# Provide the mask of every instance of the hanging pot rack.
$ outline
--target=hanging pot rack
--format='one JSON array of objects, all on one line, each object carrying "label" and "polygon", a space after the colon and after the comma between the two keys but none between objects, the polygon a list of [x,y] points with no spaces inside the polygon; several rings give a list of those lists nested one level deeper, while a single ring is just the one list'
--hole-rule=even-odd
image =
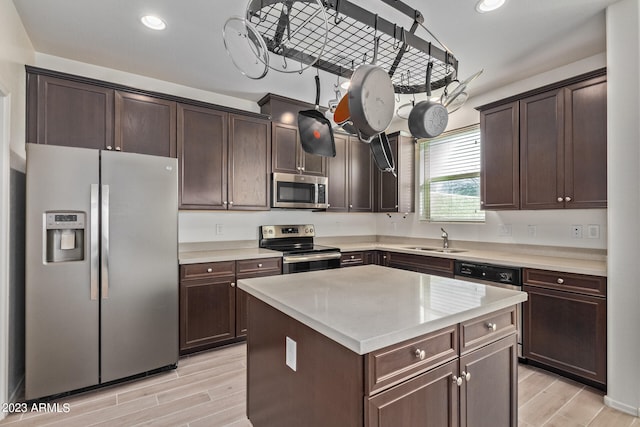
[{"label": "hanging pot rack", "polygon": [[[377,44],[376,64],[386,70],[391,77],[395,93],[410,94],[427,92],[425,78],[428,63],[433,62],[431,85],[432,90],[444,87],[457,77],[458,61],[453,55],[423,24],[424,18],[421,13],[398,0],[380,0],[413,19],[409,29],[387,20],[346,0],[322,0],[328,23],[327,34],[314,34],[307,31],[297,31],[292,35],[282,23],[286,21],[297,28],[307,26],[319,28],[324,24],[322,14],[310,13],[303,7],[292,7],[304,3],[317,3],[317,0],[250,0],[247,9],[246,18],[263,38],[267,48],[271,53],[299,63],[301,69],[311,65],[326,72],[348,79],[359,64],[371,62],[374,57],[374,44]],[[418,37],[415,33],[420,25],[433,37],[437,44]],[[290,35],[286,49],[282,49],[282,39]],[[297,49],[302,45],[306,49]],[[316,51],[310,52],[310,47]]]}]

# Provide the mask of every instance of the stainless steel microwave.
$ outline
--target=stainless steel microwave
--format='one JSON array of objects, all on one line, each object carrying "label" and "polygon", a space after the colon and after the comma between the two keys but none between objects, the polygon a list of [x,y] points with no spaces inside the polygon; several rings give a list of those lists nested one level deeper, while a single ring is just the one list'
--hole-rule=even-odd
[{"label": "stainless steel microwave", "polygon": [[325,209],[328,208],[328,178],[319,176],[279,173],[273,173],[272,200],[272,208],[279,208]]}]

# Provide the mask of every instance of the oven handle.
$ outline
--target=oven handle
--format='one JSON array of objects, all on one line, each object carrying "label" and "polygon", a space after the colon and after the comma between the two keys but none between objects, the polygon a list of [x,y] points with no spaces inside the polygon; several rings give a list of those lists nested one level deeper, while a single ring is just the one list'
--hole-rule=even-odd
[{"label": "oven handle", "polygon": [[283,256],[283,263],[286,264],[299,263],[303,262],[316,261],[328,260],[341,258],[341,252],[331,252],[329,253],[318,254],[306,255],[293,255]]}]

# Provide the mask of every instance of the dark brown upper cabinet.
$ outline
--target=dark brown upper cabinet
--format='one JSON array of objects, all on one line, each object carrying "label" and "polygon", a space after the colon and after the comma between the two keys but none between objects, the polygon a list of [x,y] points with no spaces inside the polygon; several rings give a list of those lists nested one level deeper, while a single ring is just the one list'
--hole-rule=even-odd
[{"label": "dark brown upper cabinet", "polygon": [[130,93],[122,91],[115,91],[115,150],[120,151],[171,157],[176,157],[177,152],[176,145],[176,102],[143,95]]},{"label": "dark brown upper cabinet", "polygon": [[605,208],[607,204],[606,185],[606,80],[605,69],[592,72],[479,108],[482,143],[481,188],[483,209],[507,209]]},{"label": "dark brown upper cabinet", "polygon": [[516,101],[481,112],[480,117],[481,141],[481,207],[485,209],[519,209],[519,140],[518,136],[519,122],[519,103]]},{"label": "dark brown upper cabinet", "polygon": [[373,212],[373,189],[374,169],[375,167],[369,144],[363,143],[356,137],[349,137],[348,152],[349,178],[348,183],[349,193],[349,212]]},{"label": "dark brown upper cabinet", "polygon": [[328,188],[328,211],[333,211],[344,212],[348,211],[349,200],[348,197],[349,192],[348,183],[348,169],[349,171],[348,160],[349,136],[341,133],[335,133],[334,138],[336,150],[336,156],[332,158],[328,158],[327,164]]},{"label": "dark brown upper cabinet", "polygon": [[268,210],[270,206],[270,169],[269,154],[271,150],[270,125],[269,120],[227,113],[215,109],[183,104],[178,104],[178,154],[181,171],[180,176],[180,209],[245,210]]},{"label": "dark brown upper cabinet", "polygon": [[314,175],[321,176],[326,176],[326,157],[310,154],[303,150],[300,141],[298,128],[294,125],[274,122],[272,124],[272,142],[273,146],[272,157],[272,166],[273,172]]},{"label": "dark brown upper cabinet", "polygon": [[405,213],[414,212],[415,208],[415,143],[413,138],[401,135],[398,131],[396,133],[388,135],[388,138],[394,158],[397,177],[391,173],[378,170],[374,162],[375,178],[375,212],[401,212]]},{"label": "dark brown upper cabinet", "polygon": [[27,74],[27,142],[42,144],[101,149],[106,149],[114,146],[114,91],[111,89],[50,76],[34,74]]}]

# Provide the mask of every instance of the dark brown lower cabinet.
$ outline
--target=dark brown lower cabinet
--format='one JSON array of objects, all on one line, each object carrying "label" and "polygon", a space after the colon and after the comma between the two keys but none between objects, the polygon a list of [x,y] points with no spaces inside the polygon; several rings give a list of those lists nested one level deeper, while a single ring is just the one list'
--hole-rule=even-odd
[{"label": "dark brown lower cabinet", "polygon": [[448,277],[453,277],[454,273],[454,260],[449,258],[435,257],[420,255],[391,252],[383,252],[381,264],[385,266],[422,273]]},{"label": "dark brown lower cabinet", "polygon": [[354,251],[342,252],[341,263],[341,267],[346,267],[360,265],[378,264],[378,251],[372,250],[367,250],[365,251]]},{"label": "dark brown lower cabinet", "polygon": [[282,274],[282,257],[229,261],[181,265],[180,270],[180,353],[183,354],[214,347],[243,339],[247,332],[247,294],[236,287],[236,280],[257,277]]},{"label": "dark brown lower cabinet", "polygon": [[524,356],[533,364],[541,364],[575,379],[600,388],[606,388],[606,298],[525,285],[523,290],[528,293],[528,300],[524,305]]}]

